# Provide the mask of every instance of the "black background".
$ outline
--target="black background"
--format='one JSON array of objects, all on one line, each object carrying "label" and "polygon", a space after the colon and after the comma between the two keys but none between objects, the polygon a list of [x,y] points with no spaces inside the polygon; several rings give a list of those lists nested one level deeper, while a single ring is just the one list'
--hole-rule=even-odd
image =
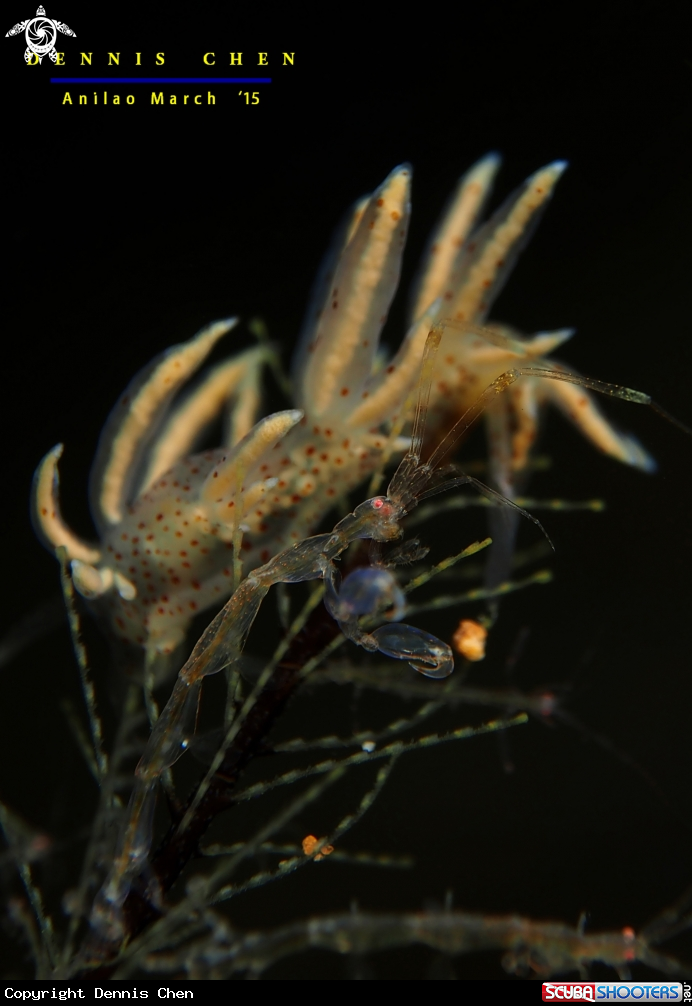
[{"label": "black background", "polygon": [[[410,280],[424,239],[461,171],[489,149],[505,157],[494,205],[536,168],[559,157],[571,164],[539,229],[492,314],[529,332],[573,325],[579,332],[561,356],[585,373],[646,391],[690,424],[689,239],[691,52],[680,25],[642,6],[622,19],[565,8],[556,22],[538,5],[422,7],[410,24],[401,11],[364,10],[333,26],[299,4],[278,21],[266,10],[199,5],[186,18],[125,4],[106,12],[56,0],[46,11],[76,30],[76,40],[60,36],[66,67],[23,65],[23,38],[3,39],[6,185],[4,199],[8,321],[4,329],[3,622],[7,627],[57,590],[56,565],[32,536],[27,503],[32,471],[54,442],[66,443],[61,469],[65,517],[86,537],[91,533],[86,497],[87,474],[99,431],[116,396],[147,359],[218,317],[262,315],[288,360],[310,285],[332,228],[345,208],[404,159],[414,165],[413,216],[403,282]],[[504,663],[521,626],[532,631],[514,679],[522,688],[572,682],[568,709],[588,730],[531,723],[510,737],[515,773],[506,775],[494,737],[406,758],[347,847],[414,854],[417,867],[407,874],[324,865],[232,904],[231,916],[238,928],[265,927],[320,911],[343,910],[354,897],[363,908],[414,910],[442,900],[450,889],[459,908],[573,921],[588,909],[593,929],[641,925],[690,883],[689,723],[690,477],[692,441],[642,408],[609,403],[614,420],[637,434],[660,462],[659,474],[647,478],[599,455],[558,417],[550,417],[542,446],[556,463],[531,486],[536,495],[607,500],[606,514],[545,515],[557,548],[554,583],[508,599],[486,662],[474,670],[474,683],[502,684]],[[60,629],[4,668],[0,752],[2,798],[68,850],[50,862],[49,897],[69,881],[70,837],[87,821],[89,785],[58,710],[59,699],[76,688],[67,635]],[[256,51],[269,51],[274,84],[261,89],[261,105],[247,108],[233,86],[214,88],[216,106],[152,108],[148,85],[116,89],[136,96],[135,105],[78,107],[75,95],[114,88],[49,85],[50,75],[79,73],[77,52],[94,51],[93,76],[104,72],[107,51],[122,51],[120,74],[134,72],[134,51],[143,52],[141,74],[203,75],[202,52],[217,52],[216,74],[236,74],[222,54],[243,50],[249,74]],[[372,958],[369,978],[429,977],[432,955],[415,951]],[[343,978],[351,975],[340,961],[311,954],[270,973],[277,978]],[[294,729],[315,735],[332,729],[346,696],[324,694],[324,721],[316,699]],[[458,961],[458,977],[502,977],[497,953]],[[445,526],[456,543],[483,531],[471,518]],[[398,301],[384,337],[395,346],[404,324]],[[361,720],[397,715],[381,700],[361,709]],[[4,9],[8,26],[32,14],[30,2]],[[295,67],[278,67],[282,51],[296,51]],[[229,351],[250,341],[240,331],[227,339]],[[5,973],[26,973],[16,956]],[[166,52],[166,66],[154,69],[155,52]],[[205,94],[204,86],[162,90]],[[67,88],[76,104],[61,104]]]}]

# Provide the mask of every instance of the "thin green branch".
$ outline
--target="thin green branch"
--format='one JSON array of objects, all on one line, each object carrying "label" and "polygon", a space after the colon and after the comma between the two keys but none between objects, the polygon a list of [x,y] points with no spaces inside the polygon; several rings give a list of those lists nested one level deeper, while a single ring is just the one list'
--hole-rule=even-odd
[{"label": "thin green branch", "polygon": [[552,573],[548,570],[541,570],[520,581],[508,581],[493,589],[479,588],[455,595],[441,595],[427,602],[407,607],[407,616],[429,611],[434,611],[480,600],[503,596],[536,584],[546,584],[552,581]]},{"label": "thin green branch", "polygon": [[4,804],[0,803],[0,826],[9,849],[12,853],[16,868],[23,885],[37,923],[41,942],[41,955],[42,965],[39,971],[38,978],[48,977],[48,970],[53,968],[57,957],[57,950],[54,930],[51,918],[46,912],[41,893],[33,880],[30,865],[22,851],[22,844],[16,841],[10,812]]},{"label": "thin green branch", "polygon": [[498,731],[523,724],[528,721],[528,716],[523,712],[509,719],[495,720],[477,727],[466,726],[442,735],[432,734],[407,742],[397,741],[378,750],[355,753],[342,759],[332,759],[301,769],[295,769],[273,779],[257,783],[239,792],[235,797],[236,802],[255,799],[280,786],[291,785],[301,780],[320,774],[333,771],[338,767],[349,768],[355,765],[384,758],[397,757],[406,752],[436,746],[454,741]]},{"label": "thin green branch", "polygon": [[[444,500],[439,502],[422,506],[408,518],[408,527],[416,526],[436,517],[443,513],[473,507],[497,507],[496,503],[480,495],[473,496],[460,494],[451,496]],[[603,512],[606,508],[605,500],[595,499],[579,501],[570,501],[558,499],[541,499],[522,496],[512,500],[519,506],[529,511],[542,510],[565,512],[583,511],[594,512]]]},{"label": "thin green branch", "polygon": [[63,546],[58,546],[56,553],[60,566],[61,585],[67,611],[72,642],[78,666],[83,694],[89,720],[89,725],[98,773],[98,780],[102,782],[108,770],[108,761],[104,750],[102,724],[98,713],[94,687],[91,679],[86,650],[81,639],[81,631],[78,613],[76,608],[74,587],[68,566],[67,549]]}]

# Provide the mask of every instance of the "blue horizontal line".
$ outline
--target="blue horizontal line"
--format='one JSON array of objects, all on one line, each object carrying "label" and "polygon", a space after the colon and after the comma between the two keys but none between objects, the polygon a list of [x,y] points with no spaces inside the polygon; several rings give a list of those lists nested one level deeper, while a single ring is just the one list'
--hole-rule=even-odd
[{"label": "blue horizontal line", "polygon": [[272,82],[272,78],[236,77],[170,77],[164,78],[158,77],[50,77],[50,83],[89,84],[155,84],[159,85],[182,84],[268,84]]}]

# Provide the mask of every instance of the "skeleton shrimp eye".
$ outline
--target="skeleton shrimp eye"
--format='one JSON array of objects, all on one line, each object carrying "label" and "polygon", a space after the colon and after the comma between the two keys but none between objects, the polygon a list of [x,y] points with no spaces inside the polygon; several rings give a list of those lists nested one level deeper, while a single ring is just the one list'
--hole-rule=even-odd
[{"label": "skeleton shrimp eye", "polygon": [[377,512],[378,516],[385,518],[395,517],[399,514],[399,510],[387,496],[379,496],[366,501],[362,506],[367,507],[371,510]]},{"label": "skeleton shrimp eye", "polygon": [[378,496],[365,501],[357,506],[354,511],[354,516],[363,523],[363,527],[368,529],[366,536],[379,541],[386,541],[401,537],[402,532],[397,519],[402,515],[400,510],[387,496]]}]

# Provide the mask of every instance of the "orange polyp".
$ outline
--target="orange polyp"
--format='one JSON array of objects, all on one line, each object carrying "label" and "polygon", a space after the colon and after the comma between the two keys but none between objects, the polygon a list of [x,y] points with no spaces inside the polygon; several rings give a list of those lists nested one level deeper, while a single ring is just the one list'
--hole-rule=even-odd
[{"label": "orange polyp", "polygon": [[452,638],[453,649],[468,660],[474,662],[479,661],[485,658],[485,646],[488,633],[486,628],[474,620],[470,619],[462,619]]}]

